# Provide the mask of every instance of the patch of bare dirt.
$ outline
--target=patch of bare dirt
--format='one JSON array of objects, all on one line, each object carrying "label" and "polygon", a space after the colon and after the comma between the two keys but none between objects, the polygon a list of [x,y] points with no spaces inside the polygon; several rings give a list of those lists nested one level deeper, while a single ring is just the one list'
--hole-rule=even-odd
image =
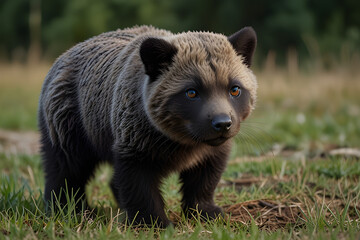
[{"label": "patch of bare dirt", "polygon": [[40,146],[39,141],[40,138],[38,133],[32,131],[20,132],[1,129],[0,130],[0,153],[13,154],[22,154],[31,155],[38,154]]},{"label": "patch of bare dirt", "polygon": [[[275,231],[280,229],[284,229],[289,225],[301,227],[305,222],[305,218],[302,213],[304,204],[286,199],[282,200],[272,200],[263,199],[259,200],[255,200],[232,204],[221,206],[224,210],[226,219],[232,223],[240,223],[248,226],[254,222],[261,230],[270,231]],[[173,222],[177,223],[182,221],[181,213],[170,211],[170,218]]]},{"label": "patch of bare dirt", "polygon": [[285,201],[259,200],[253,200],[249,201],[223,206],[224,210],[228,214],[230,218],[230,222],[239,222],[243,224],[247,225],[251,224],[252,220],[261,230],[274,231],[285,228],[288,224],[295,225],[293,224],[301,225],[304,223],[301,208],[301,203]]},{"label": "patch of bare dirt", "polygon": [[11,235],[10,234],[10,232],[4,229],[1,229],[0,232],[5,236]]},{"label": "patch of bare dirt", "polygon": [[[359,221],[358,209],[360,209],[360,203],[352,199],[351,201],[337,195],[327,195],[325,189],[317,188],[315,183],[311,182],[306,182],[305,184],[316,191],[315,193],[301,195],[297,198],[288,199],[288,198],[272,200],[265,199],[242,202],[236,202],[236,197],[232,200],[232,204],[222,206],[229,217],[230,222],[238,222],[247,225],[251,224],[252,220],[260,229],[268,231],[275,231],[279,229],[283,229],[288,225],[301,227],[307,219],[304,214],[316,214],[316,206],[323,208],[323,212],[327,222],[337,221],[334,214],[338,213],[342,215],[346,214],[348,221]],[[233,186],[239,190],[250,185],[263,186],[266,184],[276,185],[278,183],[295,181],[289,175],[282,178],[270,177],[255,177],[251,175],[245,175],[238,179],[226,180],[222,180],[219,185],[220,187]],[[223,197],[221,193],[216,196],[217,200]],[[356,199],[356,196],[351,197]]]}]

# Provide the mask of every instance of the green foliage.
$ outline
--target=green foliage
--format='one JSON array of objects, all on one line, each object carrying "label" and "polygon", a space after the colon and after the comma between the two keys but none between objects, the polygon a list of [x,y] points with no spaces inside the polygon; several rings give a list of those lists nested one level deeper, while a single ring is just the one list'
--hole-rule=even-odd
[{"label": "green foliage", "polygon": [[[279,60],[283,62],[289,49],[296,49],[302,58],[310,56],[321,58],[329,65],[340,59],[349,60],[353,54],[360,51],[360,6],[359,1],[353,0],[340,1],[336,0],[324,1],[294,0],[290,1],[282,0],[267,1],[263,0],[246,1],[228,0],[221,1],[211,0],[181,0],[170,1],[164,0],[135,0],[131,1],[119,0],[58,0],[46,1],[42,0],[40,9],[41,11],[42,47],[45,51],[46,56],[55,57],[68,48],[76,43],[99,33],[140,24],[149,24],[174,31],[203,30],[223,33],[228,35],[247,25],[253,26],[257,31],[259,38],[257,62],[261,62],[270,50],[276,51]],[[29,20],[32,9],[32,4],[40,0],[5,0],[0,2],[0,55],[10,56],[20,49],[26,50],[30,44]]]},{"label": "green foliage", "polygon": [[313,169],[317,171],[318,173],[327,177],[332,178],[339,179],[343,177],[360,177],[360,164],[358,164],[356,159],[345,159],[347,160],[337,159],[335,158],[330,160],[322,162],[312,167],[314,168]]},{"label": "green foliage", "polygon": [[29,41],[29,29],[28,25],[29,11],[29,1],[25,0],[16,0],[14,1],[0,1],[0,55],[2,51],[3,52],[8,55],[13,51],[18,48],[27,48]]},{"label": "green foliage", "polygon": [[38,100],[34,93],[25,91],[22,89],[14,88],[0,89],[0,108],[2,112],[2,116],[0,118],[0,127],[10,129],[36,129],[37,125],[37,120],[36,116]]}]

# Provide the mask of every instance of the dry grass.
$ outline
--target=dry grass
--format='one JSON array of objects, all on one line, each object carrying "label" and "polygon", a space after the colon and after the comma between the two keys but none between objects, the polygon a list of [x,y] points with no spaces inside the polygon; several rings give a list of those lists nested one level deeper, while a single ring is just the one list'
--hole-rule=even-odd
[{"label": "dry grass", "polygon": [[0,63],[0,70],[1,74],[0,79],[0,86],[3,88],[22,88],[30,91],[33,90],[37,90],[41,88],[41,85],[45,77],[51,66],[51,63],[41,63],[37,65],[26,65],[14,63]]},{"label": "dry grass", "polygon": [[360,103],[360,68],[359,71],[351,73],[343,70],[324,72],[306,73],[302,73],[292,76],[285,71],[277,71],[259,72],[257,75],[259,83],[259,88],[258,93],[260,100],[260,104],[273,104],[274,101],[281,100],[281,107],[288,108],[296,108],[300,110],[304,110],[312,104],[316,103],[321,105],[327,109],[333,112],[343,104],[353,104],[354,112],[360,113],[360,109],[358,103]]}]

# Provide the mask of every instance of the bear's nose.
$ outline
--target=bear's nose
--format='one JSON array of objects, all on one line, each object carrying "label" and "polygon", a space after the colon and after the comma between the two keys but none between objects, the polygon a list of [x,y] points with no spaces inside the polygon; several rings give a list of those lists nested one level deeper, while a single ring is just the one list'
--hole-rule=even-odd
[{"label": "bear's nose", "polygon": [[224,114],[223,114],[215,116],[212,120],[212,126],[215,131],[220,132],[224,132],[228,131],[231,127],[232,123],[231,119],[228,115]]}]

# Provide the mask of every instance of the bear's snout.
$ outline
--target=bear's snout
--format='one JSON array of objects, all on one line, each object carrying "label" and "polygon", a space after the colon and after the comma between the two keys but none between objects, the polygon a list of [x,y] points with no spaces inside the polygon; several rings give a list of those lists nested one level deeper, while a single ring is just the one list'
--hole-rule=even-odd
[{"label": "bear's snout", "polygon": [[212,128],[217,132],[221,133],[225,133],[230,130],[232,123],[231,117],[226,114],[219,114],[219,115],[214,116],[211,122]]}]

